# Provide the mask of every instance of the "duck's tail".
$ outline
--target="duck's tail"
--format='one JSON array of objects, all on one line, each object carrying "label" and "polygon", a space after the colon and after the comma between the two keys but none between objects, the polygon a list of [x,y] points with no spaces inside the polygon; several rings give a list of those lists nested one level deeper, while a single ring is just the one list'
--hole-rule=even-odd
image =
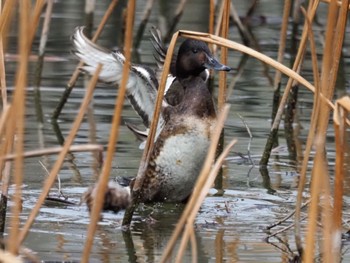
[{"label": "duck's tail", "polygon": [[[113,181],[109,181],[105,194],[104,202],[103,207],[103,211],[112,211],[116,213],[127,208],[131,202],[131,196],[129,187],[124,187]],[[97,184],[91,187],[83,194],[82,199],[82,203],[86,203],[86,204],[90,213],[91,212],[92,206],[97,193],[98,186]]]}]

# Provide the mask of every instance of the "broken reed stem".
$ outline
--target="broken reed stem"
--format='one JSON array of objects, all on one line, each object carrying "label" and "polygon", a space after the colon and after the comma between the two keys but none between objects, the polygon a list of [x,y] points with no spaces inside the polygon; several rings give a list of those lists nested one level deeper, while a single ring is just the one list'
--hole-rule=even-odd
[{"label": "broken reed stem", "polygon": [[[317,229],[317,225],[319,205],[319,196],[321,192],[322,188],[322,179],[325,179],[323,175],[324,171],[328,169],[323,165],[324,161],[321,151],[316,151],[316,155],[314,161],[315,164],[312,175],[311,187],[310,192],[311,190],[311,202],[309,207],[308,216],[307,230],[305,242],[306,244],[305,249],[302,254],[303,258],[303,262],[314,262],[315,235]],[[320,144],[321,143],[317,143],[315,148],[319,148]]]},{"label": "broken reed stem", "polygon": [[190,237],[192,256],[192,263],[197,263],[198,261],[198,250],[197,246],[196,235],[194,230],[194,226],[192,224],[190,228],[189,226],[190,236]]},{"label": "broken reed stem", "polygon": [[[219,115],[215,128],[211,137],[211,141],[205,161],[201,172],[197,180],[190,198],[187,204],[165,249],[162,256],[160,262],[167,262],[174,248],[176,242],[183,228],[186,223],[189,218],[194,207],[200,205],[202,201],[201,198],[206,196],[207,192],[203,187],[207,184],[209,184],[208,174],[212,164],[215,157],[216,150],[217,144],[219,140],[221,132],[229,110],[229,106],[225,105]],[[228,149],[226,147],[225,150],[219,157],[217,163],[220,159]],[[215,178],[213,175],[212,182],[213,182]],[[211,182],[209,188],[212,184]],[[221,166],[217,167],[220,168]]]},{"label": "broken reed stem", "polygon": [[134,211],[138,205],[140,198],[139,194],[143,184],[145,173],[153,148],[154,140],[156,133],[159,118],[162,106],[162,103],[164,95],[165,85],[170,67],[175,46],[179,34],[177,31],[173,36],[169,45],[164,63],[163,70],[161,78],[158,89],[156,102],[151,124],[144,151],[141,159],[139,168],[132,191],[132,203],[126,210],[123,219],[122,225],[125,226],[130,225]]},{"label": "broken reed stem", "polygon": [[97,224],[100,219],[100,215],[104,200],[106,190],[109,179],[110,172],[116,148],[115,146],[119,136],[119,129],[126,91],[126,87],[128,82],[130,66],[133,35],[133,29],[135,9],[135,0],[129,0],[127,8],[127,16],[125,37],[124,50],[125,61],[123,66],[122,77],[117,98],[116,101],[108,146],[106,158],[97,185],[97,193],[92,206],[90,223],[88,227],[86,241],[85,243],[81,262],[89,262],[91,248],[92,248],[95,232],[96,232]]},{"label": "broken reed stem", "polygon": [[86,111],[93,96],[94,89],[97,82],[100,71],[103,66],[99,65],[86,90],[84,98],[80,107],[77,115],[70,132],[66,139],[63,147],[57,158],[57,159],[47,178],[44,183],[42,192],[38,198],[38,200],[31,212],[23,228],[18,237],[17,246],[18,246],[23,242],[27,235],[29,230],[35,219],[36,215],[37,215],[49,192],[56,179],[58,173],[65,159],[65,157],[69,150],[71,145],[72,144],[82,122]]},{"label": "broken reed stem", "polygon": [[[322,195],[320,196],[320,200],[319,204],[321,208],[320,213],[321,211],[322,238],[323,244],[321,254],[322,252],[322,258],[323,262],[334,262],[334,259],[337,258],[339,259],[340,253],[339,255],[340,250],[336,251],[333,256],[333,249],[336,245],[341,243],[341,237],[340,233],[336,236],[338,240],[332,239],[333,221],[332,214],[333,210],[331,206],[332,198],[330,188],[330,180],[329,174],[327,168],[327,161],[325,157],[320,165],[322,169],[323,173],[316,175],[321,177],[321,183]],[[335,262],[339,262],[337,259]]]},{"label": "broken reed stem", "polygon": [[[22,154],[24,146],[24,122],[25,104],[27,80],[28,60],[30,49],[29,33],[30,5],[29,1],[21,1],[19,4],[20,15],[19,20],[18,36],[19,42],[18,47],[20,59],[18,66],[16,77],[16,86],[14,94],[12,113],[13,120],[15,127],[15,131],[17,138],[15,146],[15,150],[18,155],[15,159],[14,172],[14,176],[15,192],[13,200],[14,204],[11,209],[12,215],[10,222],[10,226],[8,241],[8,248],[9,252],[16,255],[18,252],[17,239],[19,231],[20,220],[19,220],[22,204],[22,191],[21,191],[23,179],[23,159]],[[17,110],[13,110],[15,106]]]},{"label": "broken reed stem", "polygon": [[8,36],[8,32],[9,26],[12,20],[13,13],[14,8],[17,3],[17,1],[4,1],[4,4],[1,0],[2,10],[0,17],[0,33],[2,37],[5,37],[5,38],[1,40],[5,41],[1,44],[3,44],[3,49],[6,50],[6,40],[6,36]]},{"label": "broken reed stem", "polygon": [[[52,119],[55,120],[58,118],[76,82],[80,73],[80,69],[83,65],[83,62],[80,61],[67,84],[65,90],[62,95],[61,98],[52,115]],[[118,2],[118,0],[112,0],[101,21],[91,41],[95,43],[102,31],[109,17],[113,11]]]}]

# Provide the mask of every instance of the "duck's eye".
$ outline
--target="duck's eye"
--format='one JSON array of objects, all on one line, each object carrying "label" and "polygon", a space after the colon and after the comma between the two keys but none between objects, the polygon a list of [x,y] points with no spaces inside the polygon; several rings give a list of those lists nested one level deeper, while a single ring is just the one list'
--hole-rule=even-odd
[{"label": "duck's eye", "polygon": [[192,49],[193,54],[194,53],[197,53],[199,51],[196,49]]}]

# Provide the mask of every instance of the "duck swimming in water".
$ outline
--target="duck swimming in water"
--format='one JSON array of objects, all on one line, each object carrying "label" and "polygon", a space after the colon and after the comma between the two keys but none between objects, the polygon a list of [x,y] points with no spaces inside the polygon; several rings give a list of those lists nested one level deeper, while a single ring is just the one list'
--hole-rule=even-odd
[{"label": "duck swimming in water", "polygon": [[[171,72],[175,78],[172,82],[165,97],[165,107],[162,112],[161,120],[163,124],[155,143],[146,172],[141,195],[143,202],[181,202],[186,200],[192,192],[194,185],[199,174],[206,156],[210,141],[211,133],[216,120],[216,113],[212,97],[207,87],[205,70],[209,69],[229,71],[230,67],[220,64],[213,56],[204,42],[187,38],[180,46],[173,68]],[[100,81],[115,84],[120,83],[122,68],[126,58],[118,51],[112,52],[98,46],[86,38],[83,33],[83,28],[77,28],[72,38],[75,49],[74,53],[86,64],[82,69],[88,73],[93,74],[98,64],[103,64],[102,70],[100,74]],[[141,117],[146,127],[150,124],[154,108],[158,84],[156,73],[147,67],[138,65],[132,65],[127,86],[127,95],[134,108]],[[127,207],[130,201],[130,196],[119,186],[114,187],[111,183],[106,194],[108,200],[113,200],[111,193],[116,197],[116,192],[129,202],[122,202],[118,200],[118,205],[104,204],[104,208],[113,207],[113,212]],[[93,187],[84,195],[84,199],[90,207],[95,194]]]}]

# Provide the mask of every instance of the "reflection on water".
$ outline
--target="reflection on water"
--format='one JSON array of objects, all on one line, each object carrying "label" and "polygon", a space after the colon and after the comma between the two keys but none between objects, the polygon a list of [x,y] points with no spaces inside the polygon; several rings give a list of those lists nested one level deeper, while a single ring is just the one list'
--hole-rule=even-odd
[{"label": "reflection on water", "polygon": [[[196,222],[195,231],[199,262],[229,261],[236,262],[286,262],[288,247],[279,240],[271,239],[275,246],[265,242],[265,228],[293,209],[295,200],[297,177],[296,161],[290,159],[282,133],[280,140],[281,146],[275,151],[265,174],[260,173],[258,165],[271,123],[272,88],[260,62],[249,58],[244,71],[228,101],[231,105],[231,112],[225,127],[227,139],[238,138],[238,142],[225,164],[223,176],[223,191],[213,188],[202,206]],[[75,27],[83,24],[83,1],[58,1],[55,6],[43,74],[41,93],[44,122],[42,127],[37,122],[33,102],[33,88],[28,89],[26,120],[26,137],[25,146],[27,150],[60,145],[70,129],[84,95],[83,78],[79,80],[61,114],[56,127],[50,122],[50,117],[77,62],[71,55],[69,38]],[[81,195],[87,187],[95,182],[99,172],[100,165],[98,156],[93,153],[76,153],[68,155],[59,175],[63,193],[74,205],[47,204],[42,208],[24,245],[37,252],[42,260],[79,260],[85,240],[89,216],[86,208],[79,205]],[[120,227],[123,214],[104,214],[97,233],[90,262],[157,262],[161,255],[183,208],[181,205],[156,205],[140,207],[130,232],[123,232]],[[93,102],[75,140],[75,144],[95,143],[107,146],[116,93],[116,88],[100,86],[95,91]],[[260,17],[253,30],[263,52],[275,58],[279,39],[279,22],[284,2],[266,1],[259,5],[256,12],[266,18],[262,21]],[[25,187],[22,220],[26,219],[36,201],[47,173],[40,163],[50,169],[57,156],[48,156],[40,158],[25,159]],[[126,128],[122,125],[111,177],[136,175],[142,152],[138,148],[138,143]],[[178,28],[192,30],[207,31],[207,2],[190,0]],[[121,10],[117,9],[108,23],[99,43],[110,48],[121,43],[118,33],[121,27]],[[299,140],[304,143],[308,129],[312,102],[311,93],[301,89],[299,114],[300,128]],[[159,1],[153,10],[149,25],[163,23],[172,13],[176,5],[173,1]],[[140,62],[155,66],[147,34],[143,37],[140,47]],[[7,65],[7,76],[11,86],[15,70],[15,59],[11,56],[15,51],[10,44]],[[141,122],[127,103],[123,113],[123,122],[131,122],[141,126]],[[99,22],[108,4],[102,1],[97,3],[95,20]],[[230,51],[228,64],[236,68],[241,58],[241,54]],[[245,125],[237,114],[242,116],[252,132],[253,137],[250,149],[251,159],[247,157],[249,138]],[[291,250],[295,250],[292,232],[287,232],[283,238]],[[249,6],[245,1],[236,1],[239,13],[244,14]],[[232,40],[241,41],[236,29],[232,27],[229,34]],[[140,17],[143,10],[143,1],[138,1],[136,19]],[[191,261],[191,248],[186,251],[186,262]],[[31,64],[31,82],[34,72],[35,60]],[[312,69],[305,67],[305,76],[310,75]],[[334,156],[333,148],[330,143],[329,155]],[[15,35],[14,31],[9,38],[11,42]],[[236,73],[229,73],[229,81]],[[52,191],[51,195],[56,196],[58,192]],[[330,130],[330,141],[333,134]],[[136,28],[140,22],[136,20]],[[274,76],[271,69],[269,75]],[[36,41],[34,51],[38,46]]]}]

